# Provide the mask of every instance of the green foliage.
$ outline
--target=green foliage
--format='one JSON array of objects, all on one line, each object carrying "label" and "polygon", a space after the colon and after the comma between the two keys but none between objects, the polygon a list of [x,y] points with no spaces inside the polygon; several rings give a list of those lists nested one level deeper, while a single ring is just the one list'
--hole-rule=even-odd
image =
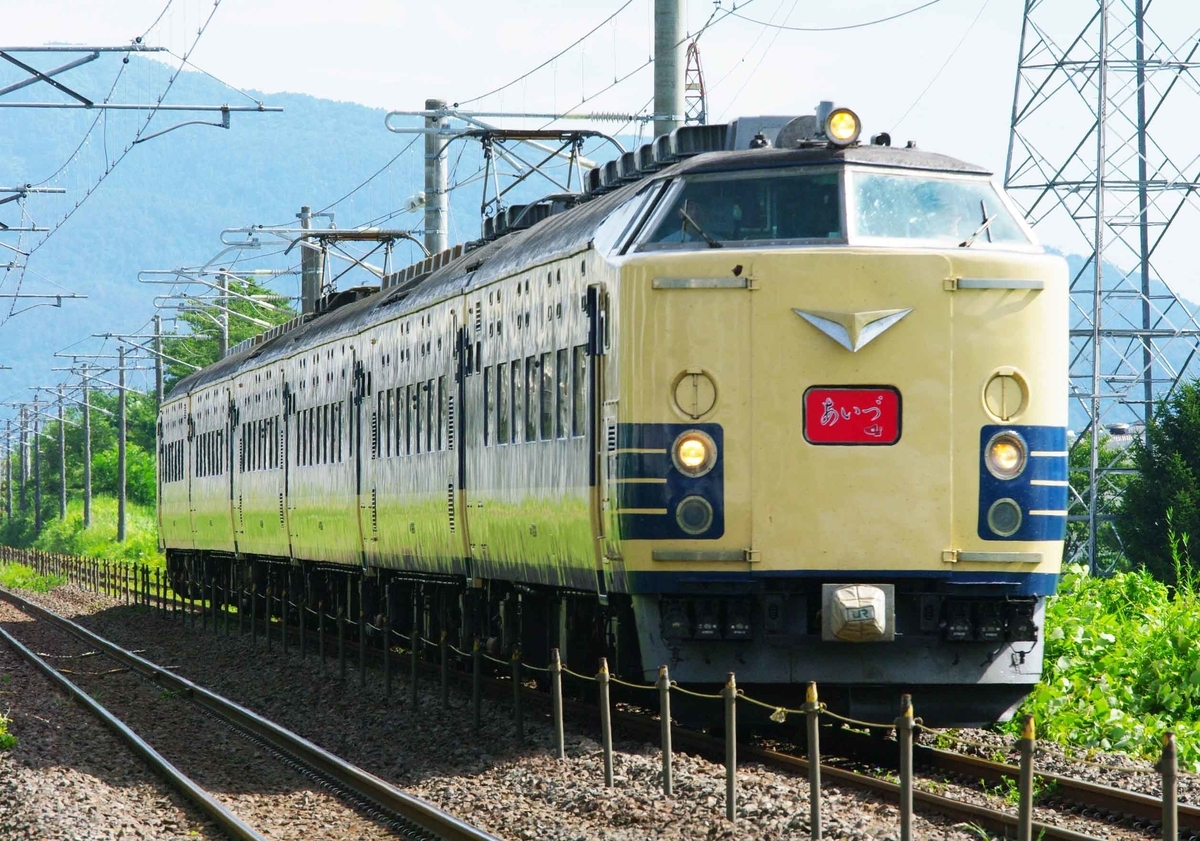
[{"label": "green foliage", "polygon": [[1118,573],[1110,578],[1091,577],[1083,567],[1069,567],[1055,596],[1048,601],[1045,667],[1042,680],[1006,728],[1016,735],[1021,715],[1034,715],[1039,736],[1077,748],[1119,751],[1150,759],[1157,759],[1165,731],[1177,732],[1180,761],[1200,772],[1200,650],[1194,644],[1200,636],[1200,596],[1193,589],[1171,589],[1144,570]]},{"label": "green foliage", "polygon": [[[295,317],[297,313],[288,303],[290,299],[250,279],[234,279],[229,282],[228,308],[241,316],[231,314],[228,319],[228,338],[230,347],[259,334],[272,326],[284,323]],[[178,319],[188,325],[191,334],[164,340],[162,349],[168,358],[166,380],[168,391],[179,380],[193,372],[189,365],[204,367],[217,361],[221,331],[218,308],[207,307],[199,310],[181,312]]]},{"label": "green foliage", "polygon": [[[1090,496],[1090,436],[1078,439],[1069,450],[1069,465],[1072,490],[1069,498],[1068,515],[1082,519],[1068,521],[1063,558],[1072,559],[1086,544],[1089,534],[1089,524],[1086,518]],[[1099,443],[1098,464],[1107,471],[1099,484],[1098,515],[1106,517],[1117,514],[1124,491],[1132,477],[1127,473],[1116,472],[1133,467],[1133,455],[1129,449],[1123,450],[1112,443],[1109,436],[1103,435]],[[1100,567],[1108,569],[1115,566],[1118,558],[1123,558],[1123,549],[1113,528],[1101,526],[1098,530],[1097,560]]]},{"label": "green foliage", "polygon": [[0,586],[9,589],[22,589],[37,592],[46,592],[65,583],[66,579],[62,576],[54,575],[46,576],[40,575],[31,567],[17,563],[0,564]]},{"label": "green foliage", "polygon": [[[1133,457],[1139,473],[1130,479],[1117,518],[1117,525],[1130,559],[1149,570],[1159,580],[1171,583],[1177,581],[1168,536],[1169,526],[1183,534],[1200,534],[1200,383],[1194,381],[1180,385],[1169,399],[1160,404],[1147,428],[1146,443],[1136,442],[1133,448]],[[1182,564],[1190,569],[1190,558],[1185,557]],[[1168,524],[1168,511],[1172,512],[1172,522]]]},{"label": "green foliage", "polygon": [[[126,482],[127,498],[131,502],[147,506],[156,505],[156,470],[155,459],[150,453],[133,443],[128,443],[126,450]],[[93,490],[97,493],[106,493],[115,497],[118,493],[118,454],[115,448],[101,452],[93,457]]]},{"label": "green foliage", "polygon": [[12,735],[9,731],[9,727],[11,720],[7,714],[0,713],[0,750],[7,750],[12,748],[17,744],[18,740],[16,736]]},{"label": "green foliage", "polygon": [[117,514],[117,500],[108,496],[98,496],[93,499],[91,528],[84,529],[83,524],[81,499],[69,501],[66,521],[54,520],[46,525],[42,533],[32,545],[44,551],[100,558],[112,561],[146,563],[156,566],[163,565],[164,559],[158,548],[156,515],[153,507],[129,503],[127,513],[127,540],[123,543],[116,542]]}]

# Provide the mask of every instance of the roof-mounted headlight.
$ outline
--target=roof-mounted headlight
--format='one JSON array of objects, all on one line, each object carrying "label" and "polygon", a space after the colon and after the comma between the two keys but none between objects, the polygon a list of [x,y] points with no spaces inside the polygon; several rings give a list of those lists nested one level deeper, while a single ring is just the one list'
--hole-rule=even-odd
[{"label": "roof-mounted headlight", "polygon": [[831,144],[844,147],[852,144],[858,140],[861,130],[861,123],[856,113],[847,108],[837,108],[830,112],[823,125],[824,134]]}]

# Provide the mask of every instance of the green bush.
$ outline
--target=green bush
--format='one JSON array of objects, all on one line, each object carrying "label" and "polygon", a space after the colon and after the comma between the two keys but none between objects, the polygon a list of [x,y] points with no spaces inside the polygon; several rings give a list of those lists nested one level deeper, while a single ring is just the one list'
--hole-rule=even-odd
[{"label": "green bush", "polygon": [[0,564],[0,587],[11,589],[23,589],[38,592],[46,592],[67,582],[63,576],[56,575],[44,576],[40,575],[31,567],[16,563]]},{"label": "green bush", "polygon": [[1119,573],[1108,579],[1089,576],[1083,567],[1069,567],[1056,595],[1047,602],[1046,660],[1042,680],[1023,705],[1017,717],[1006,728],[1015,735],[1020,715],[1034,714],[1039,736],[1077,748],[1119,751],[1154,760],[1160,755],[1162,735],[1171,730],[1178,735],[1180,761],[1200,772],[1200,650],[1194,643],[1200,636],[1200,596],[1190,587],[1173,590],[1143,570]]},{"label": "green bush", "polygon": [[[1134,564],[1143,566],[1161,581],[1172,583],[1176,580],[1169,539],[1168,510],[1171,514],[1175,533],[1200,535],[1200,415],[1200,383],[1193,381],[1181,385],[1169,399],[1160,404],[1148,427],[1145,443],[1135,442],[1132,452],[1138,473],[1129,479],[1121,506],[1117,512],[1117,526],[1129,558]],[[1184,558],[1184,566],[1190,570],[1190,559]]]},{"label": "green bush", "polygon": [[157,522],[154,508],[131,503],[127,507],[127,540],[123,543],[116,542],[117,520],[117,500],[108,496],[97,496],[93,498],[91,527],[83,528],[82,500],[69,501],[66,520],[49,520],[38,538],[32,543],[33,547],[44,551],[100,558],[112,561],[138,562],[161,566],[165,559],[158,549]]}]

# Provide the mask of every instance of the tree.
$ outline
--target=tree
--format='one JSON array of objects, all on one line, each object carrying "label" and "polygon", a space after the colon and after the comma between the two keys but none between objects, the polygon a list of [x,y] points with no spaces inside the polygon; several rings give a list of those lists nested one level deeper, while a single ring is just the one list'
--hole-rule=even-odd
[{"label": "tree", "polygon": [[1200,476],[1200,382],[1193,381],[1179,386],[1173,395],[1159,404],[1147,428],[1145,442],[1136,442],[1132,453],[1139,473],[1130,479],[1116,521],[1128,555],[1135,564],[1143,566],[1157,578],[1168,583],[1176,583],[1176,573],[1170,545],[1172,534],[1175,538],[1200,536],[1200,486],[1197,481]]},{"label": "tree", "polygon": [[[167,356],[164,387],[168,393],[179,380],[194,372],[188,364],[203,368],[217,361],[221,336],[220,311],[215,305],[192,310],[182,311],[179,317],[190,329],[190,334],[166,338],[163,342],[163,352]],[[272,327],[290,321],[298,314],[289,304],[289,298],[271,290],[251,278],[243,279],[231,278],[229,284],[228,309],[232,311],[228,319],[229,343],[231,347]],[[171,357],[187,364],[174,362]]]}]

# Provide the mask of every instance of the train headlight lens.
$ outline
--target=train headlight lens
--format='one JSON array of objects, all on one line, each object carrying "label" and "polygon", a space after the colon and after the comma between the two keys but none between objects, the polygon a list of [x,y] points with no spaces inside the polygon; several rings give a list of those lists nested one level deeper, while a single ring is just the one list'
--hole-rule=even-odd
[{"label": "train headlight lens", "polygon": [[715,442],[710,436],[700,430],[689,430],[677,437],[672,448],[672,456],[676,469],[690,477],[699,477],[709,472],[715,464],[717,455]]},{"label": "train headlight lens", "polygon": [[1024,441],[1018,433],[1011,431],[1002,431],[993,436],[987,443],[985,451],[985,462],[992,475],[1001,480],[1012,480],[1023,472],[1027,459],[1027,449]]},{"label": "train headlight lens", "polygon": [[1014,500],[1006,498],[998,500],[989,508],[987,518],[989,528],[1000,537],[1008,537],[1016,533],[1020,528],[1022,521],[1022,515],[1020,507]]},{"label": "train headlight lens", "polygon": [[714,516],[713,508],[709,502],[700,496],[689,496],[680,503],[676,511],[677,522],[683,531],[692,535],[699,535],[707,532],[712,525]]},{"label": "train headlight lens", "polygon": [[831,143],[840,146],[846,146],[855,142],[859,137],[861,126],[858,116],[852,110],[845,108],[838,108],[829,113],[825,127],[825,134]]}]

